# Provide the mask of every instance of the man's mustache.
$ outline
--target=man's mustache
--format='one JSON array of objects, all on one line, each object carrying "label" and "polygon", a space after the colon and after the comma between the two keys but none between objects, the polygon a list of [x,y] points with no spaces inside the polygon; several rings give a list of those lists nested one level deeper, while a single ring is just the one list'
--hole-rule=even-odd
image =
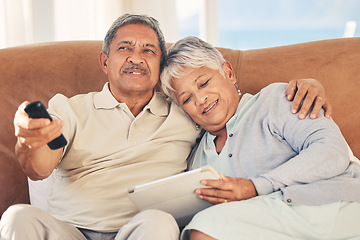
[{"label": "man's mustache", "polygon": [[149,72],[148,69],[141,67],[141,65],[137,64],[129,64],[131,65],[127,65],[120,70],[123,72],[125,72],[131,70],[139,70],[145,73],[146,75]]}]

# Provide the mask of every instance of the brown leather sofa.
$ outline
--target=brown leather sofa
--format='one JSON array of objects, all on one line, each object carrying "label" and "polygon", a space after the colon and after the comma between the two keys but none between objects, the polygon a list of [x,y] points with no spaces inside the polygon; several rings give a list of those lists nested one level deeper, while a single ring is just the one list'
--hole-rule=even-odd
[{"label": "brown leather sofa", "polygon": [[[8,206],[18,203],[29,203],[29,197],[27,179],[19,166],[14,154],[14,147],[16,140],[14,136],[13,117],[18,106],[25,100],[33,101],[40,100],[46,104],[53,95],[60,92],[70,97],[76,94],[101,90],[106,78],[99,66],[98,60],[102,41],[73,41],[71,42],[57,42],[23,46],[0,50],[0,130],[0,214],[4,213]],[[220,49],[226,59],[232,63],[238,78],[238,85],[242,92],[256,93],[262,88],[272,82],[287,82],[292,79],[299,78],[315,78],[321,81],[325,87],[327,94],[333,105],[333,117],[340,127],[355,156],[360,158],[360,38],[346,38],[320,41],[270,48],[244,51],[227,49]]]}]

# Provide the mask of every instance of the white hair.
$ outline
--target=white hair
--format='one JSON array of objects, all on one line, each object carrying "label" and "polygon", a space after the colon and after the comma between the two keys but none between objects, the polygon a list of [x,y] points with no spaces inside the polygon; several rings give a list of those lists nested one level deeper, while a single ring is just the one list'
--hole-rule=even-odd
[{"label": "white hair", "polygon": [[161,87],[164,93],[177,103],[174,93],[175,91],[171,84],[173,80],[180,78],[186,74],[188,68],[196,68],[207,67],[213,69],[218,69],[220,73],[224,76],[223,65],[225,62],[225,60],[221,53],[214,47],[208,43],[196,37],[187,37],[180,40],[170,47],[168,54],[168,57],[166,63],[160,78],[161,80]]}]

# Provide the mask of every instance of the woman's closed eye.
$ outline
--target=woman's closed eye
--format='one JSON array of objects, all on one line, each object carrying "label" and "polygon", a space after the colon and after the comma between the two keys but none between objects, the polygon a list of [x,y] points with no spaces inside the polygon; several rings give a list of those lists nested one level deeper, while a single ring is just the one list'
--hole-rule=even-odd
[{"label": "woman's closed eye", "polygon": [[183,105],[189,102],[191,97],[190,95],[189,97],[188,97],[183,101]]},{"label": "woman's closed eye", "polygon": [[200,84],[200,87],[204,87],[209,83],[210,79],[209,79],[204,82],[205,83]]}]

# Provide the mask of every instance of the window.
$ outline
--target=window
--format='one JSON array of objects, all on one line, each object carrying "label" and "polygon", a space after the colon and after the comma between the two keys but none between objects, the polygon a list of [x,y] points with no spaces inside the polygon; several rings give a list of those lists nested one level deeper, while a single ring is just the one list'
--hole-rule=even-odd
[{"label": "window", "polygon": [[[215,17],[217,18],[217,26],[218,38],[216,43],[211,43],[217,46],[244,50],[284,45],[319,40],[346,37],[360,37],[360,31],[356,31],[356,24],[360,22],[360,1],[356,0],[261,0],[254,1],[240,0],[218,0]],[[180,37],[191,35],[199,36],[199,22],[202,0],[191,0],[192,4],[188,4],[186,9],[182,12],[178,8],[179,20]],[[187,0],[177,0],[185,3]]]}]

